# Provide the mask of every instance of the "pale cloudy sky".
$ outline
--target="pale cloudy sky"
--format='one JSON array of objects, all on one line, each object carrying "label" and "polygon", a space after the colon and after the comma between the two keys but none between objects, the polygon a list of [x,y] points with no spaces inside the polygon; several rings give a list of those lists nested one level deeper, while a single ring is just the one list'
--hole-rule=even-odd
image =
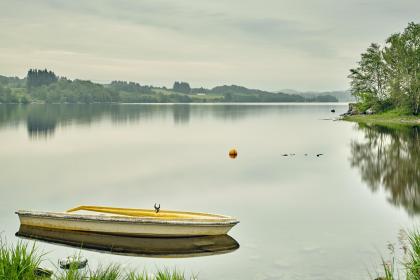
[{"label": "pale cloudy sky", "polygon": [[420,0],[222,0],[29,0],[0,0],[0,74],[25,76],[28,67],[48,68],[63,76],[106,82],[116,79],[137,81],[143,84],[171,86],[174,80],[188,81],[194,87],[202,86],[209,87],[224,84],[238,84],[253,88],[272,90],[291,88],[302,90],[328,90],[348,88],[348,69],[354,66],[361,52],[372,42],[383,42],[388,35],[403,30],[409,21],[420,22]]}]

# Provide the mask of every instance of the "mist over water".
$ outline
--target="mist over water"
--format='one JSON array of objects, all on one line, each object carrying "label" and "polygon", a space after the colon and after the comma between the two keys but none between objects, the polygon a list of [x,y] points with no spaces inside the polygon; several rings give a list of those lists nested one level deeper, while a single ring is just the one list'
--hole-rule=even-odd
[{"label": "mist over water", "polygon": [[[59,105],[0,105],[0,223],[4,238],[15,243],[19,224],[15,209],[62,211],[80,204],[149,208],[156,202],[166,209],[219,213],[236,217],[241,221],[229,234],[240,244],[240,248],[227,254],[202,257],[168,259],[124,256],[81,250],[91,264],[116,262],[132,268],[176,267],[188,273],[197,273],[201,279],[369,279],[367,271],[376,267],[382,255],[386,257],[386,243],[395,241],[399,230],[414,225],[418,220],[420,205],[419,189],[420,141],[419,128],[387,129],[376,127],[360,127],[356,124],[333,120],[348,108],[345,104],[202,104]],[[36,242],[54,260],[80,251],[70,247]],[[230,148],[238,149],[238,156],[233,160],[227,155]],[[335,107],[336,114],[329,112]]]}]

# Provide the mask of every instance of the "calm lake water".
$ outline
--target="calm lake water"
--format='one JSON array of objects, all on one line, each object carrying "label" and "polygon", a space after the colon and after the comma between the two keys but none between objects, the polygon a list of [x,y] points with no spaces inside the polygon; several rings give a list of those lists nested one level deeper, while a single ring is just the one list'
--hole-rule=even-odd
[{"label": "calm lake water", "polygon": [[[57,259],[80,252],[88,258],[91,266],[116,262],[130,268],[153,270],[158,267],[174,268],[198,275],[202,279],[369,279],[368,272],[373,272],[382,255],[387,258],[387,242],[396,242],[399,230],[417,224],[420,207],[420,128],[395,130],[359,127],[355,124],[332,120],[347,109],[347,105],[311,104],[155,105],[40,105],[20,106],[0,105],[0,230],[9,242],[17,242],[15,234],[19,228],[18,218],[13,212],[18,209],[61,211],[82,204],[150,208],[157,202],[164,208],[225,214],[236,217],[241,221],[229,234],[240,244],[240,248],[231,253],[202,257],[173,259],[121,256],[38,242],[38,246],[48,254],[54,265]],[[232,160],[227,154],[232,146],[238,149],[238,157]]]}]

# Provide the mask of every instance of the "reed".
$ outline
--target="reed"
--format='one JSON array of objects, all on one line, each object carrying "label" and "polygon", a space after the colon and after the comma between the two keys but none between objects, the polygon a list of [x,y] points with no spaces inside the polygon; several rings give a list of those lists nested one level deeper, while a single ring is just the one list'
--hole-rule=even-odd
[{"label": "reed", "polygon": [[42,261],[42,255],[37,252],[35,246],[29,247],[26,243],[19,242],[14,246],[8,246],[4,240],[0,239],[0,279],[3,280],[39,279],[43,277],[38,274],[38,268]]},{"label": "reed", "polygon": [[392,244],[387,245],[390,251],[391,258],[388,262],[382,259],[380,277],[375,278],[375,280],[420,280],[420,231],[417,229],[407,232],[401,231],[399,235],[399,249],[396,253],[395,248]]},{"label": "reed", "polygon": [[155,280],[182,280],[186,279],[184,273],[179,272],[175,270],[176,271],[171,271],[168,269],[163,269],[165,270],[158,271],[155,278],[157,279]]},{"label": "reed", "polygon": [[112,265],[105,267],[100,267],[96,270],[90,272],[90,276],[89,279],[92,280],[116,280],[124,278],[123,273],[118,265],[112,264]]},{"label": "reed", "polygon": [[[187,279],[184,273],[180,272],[176,270],[170,270],[166,268],[162,270],[158,270],[155,274],[149,274],[145,272],[139,273],[134,272],[130,272],[125,280],[185,280]],[[197,279],[195,276],[190,278],[191,280],[195,280]]]},{"label": "reed", "polygon": [[409,232],[408,237],[409,244],[408,257],[406,262],[405,263],[405,269],[407,273],[407,280],[420,280],[420,232],[416,229]]},{"label": "reed", "polygon": [[[187,280],[185,274],[176,270],[164,269],[158,270],[153,274],[145,272],[125,271],[119,265],[113,264],[106,266],[102,266],[96,269],[78,269],[75,265],[66,270],[57,269],[56,273],[50,275],[40,268],[44,259],[45,254],[39,254],[35,245],[30,246],[26,243],[20,242],[13,246],[9,245],[0,238],[0,280],[44,280],[48,279],[57,280]],[[196,277],[192,277],[191,280],[196,280]]]},{"label": "reed", "polygon": [[[165,269],[161,270],[157,270],[154,274],[145,272],[137,272],[133,271],[125,272],[117,265],[111,265],[107,267],[101,267],[96,270],[78,270],[72,267],[68,270],[62,272],[60,276],[53,279],[58,280],[123,280],[187,280],[186,276],[182,273],[176,270]],[[198,279],[194,277],[190,280],[195,280]]]}]

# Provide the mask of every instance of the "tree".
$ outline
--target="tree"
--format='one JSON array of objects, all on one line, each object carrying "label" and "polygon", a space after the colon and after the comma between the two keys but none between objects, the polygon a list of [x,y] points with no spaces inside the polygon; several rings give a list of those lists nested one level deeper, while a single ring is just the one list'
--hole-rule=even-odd
[{"label": "tree", "polygon": [[11,99],[11,90],[8,88],[6,88],[1,85],[0,86],[0,103],[9,103]]},{"label": "tree", "polygon": [[187,94],[191,93],[191,89],[189,84],[186,82],[180,82],[176,81],[173,86],[173,91]]},{"label": "tree", "polygon": [[348,76],[351,80],[351,90],[353,95],[359,99],[368,99],[376,102],[380,100],[384,100],[388,98],[387,85],[387,75],[386,66],[383,57],[382,50],[378,44],[371,44],[367,51],[361,55],[361,59],[358,63],[358,68],[350,70],[351,74]]},{"label": "tree", "polygon": [[361,59],[358,63],[358,67],[350,70],[350,75],[349,75],[352,94],[358,98],[359,105],[365,109],[368,107],[376,107],[375,109],[383,110],[400,107],[409,109],[411,113],[416,115],[420,113],[420,24],[410,23],[403,33],[397,33],[390,36],[386,41],[386,45],[383,49],[377,44],[371,44],[367,51],[361,55]]},{"label": "tree", "polygon": [[223,96],[225,102],[231,102],[232,100],[232,93],[228,92],[224,94],[224,98]]},{"label": "tree", "polygon": [[390,81],[391,93],[399,105],[407,105],[414,114],[419,114],[420,110],[420,24],[410,23],[403,33],[394,34],[387,39],[383,55],[387,65],[389,74],[391,77]]},{"label": "tree", "polygon": [[109,86],[110,88],[116,91],[121,91],[134,93],[149,94],[153,93],[152,91],[152,87],[150,86],[143,86],[138,83],[133,82],[119,81],[112,81],[110,85]]},{"label": "tree", "polygon": [[44,85],[48,85],[52,83],[58,82],[58,78],[54,72],[46,70],[48,69],[42,70],[34,69],[30,69],[27,74],[27,85],[28,89],[30,89],[34,87],[38,87]]}]

